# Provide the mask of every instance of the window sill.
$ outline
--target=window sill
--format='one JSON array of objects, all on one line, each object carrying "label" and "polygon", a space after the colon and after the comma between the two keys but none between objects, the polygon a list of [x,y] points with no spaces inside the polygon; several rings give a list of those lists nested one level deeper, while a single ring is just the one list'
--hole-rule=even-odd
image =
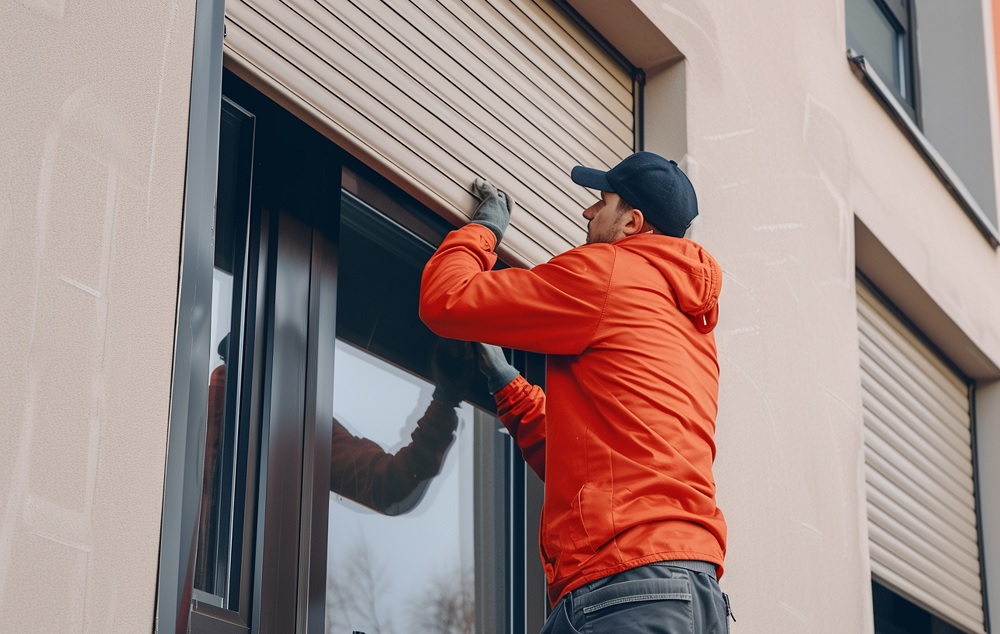
[{"label": "window sill", "polygon": [[957,175],[924,135],[864,57],[853,50],[848,49],[847,55],[852,71],[866,86],[893,119],[897,125],[910,140],[971,220],[994,248],[1000,247],[1000,235]]}]

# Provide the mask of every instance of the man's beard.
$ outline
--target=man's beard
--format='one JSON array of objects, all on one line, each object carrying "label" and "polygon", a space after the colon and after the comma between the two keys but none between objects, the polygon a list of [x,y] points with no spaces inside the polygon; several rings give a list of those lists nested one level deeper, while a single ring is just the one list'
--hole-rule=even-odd
[{"label": "man's beard", "polygon": [[609,244],[615,242],[616,236],[614,232],[614,227],[606,228],[604,232],[592,232],[589,224],[588,227],[588,231],[586,240],[586,244],[603,243],[607,243]]}]

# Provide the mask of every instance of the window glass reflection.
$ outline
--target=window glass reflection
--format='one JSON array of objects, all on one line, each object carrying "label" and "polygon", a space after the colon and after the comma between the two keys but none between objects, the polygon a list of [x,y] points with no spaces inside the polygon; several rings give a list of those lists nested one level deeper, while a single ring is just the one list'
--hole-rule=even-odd
[{"label": "window glass reflection", "polygon": [[[226,434],[227,376],[232,308],[233,276],[225,271],[215,268],[213,280],[213,310],[211,328],[212,353],[209,358],[209,391],[204,470],[194,588],[221,597],[224,593],[224,581],[228,566],[228,517],[224,517],[223,510],[224,499],[232,499],[224,490],[226,474],[232,474],[224,459],[227,444],[232,445],[232,430]],[[223,601],[213,601],[221,606]]]},{"label": "window glass reflection", "polygon": [[881,78],[898,90],[902,96],[908,98],[908,88],[904,85],[906,56],[904,40],[884,9],[880,8],[875,0],[846,0],[846,18],[849,44],[860,48],[865,57],[874,68]]},{"label": "window glass reflection", "polygon": [[241,573],[239,561],[234,561],[234,553],[240,549],[242,537],[241,512],[236,512],[241,503],[242,489],[235,483],[239,427],[238,417],[240,373],[239,352],[243,327],[242,312],[248,223],[253,131],[253,116],[224,98],[221,110],[218,184],[214,234],[214,258],[209,363],[209,387],[204,468],[193,593],[198,600],[222,607],[234,608],[229,595],[235,595],[234,577]]},{"label": "window glass reflection", "polygon": [[[475,632],[475,536],[474,489],[475,477],[473,408],[465,402],[454,409],[431,399],[436,385],[339,340],[336,349],[334,393],[335,432],[332,452],[327,605],[327,632]],[[406,464],[398,473],[376,475],[372,471],[373,464],[402,457]]]}]

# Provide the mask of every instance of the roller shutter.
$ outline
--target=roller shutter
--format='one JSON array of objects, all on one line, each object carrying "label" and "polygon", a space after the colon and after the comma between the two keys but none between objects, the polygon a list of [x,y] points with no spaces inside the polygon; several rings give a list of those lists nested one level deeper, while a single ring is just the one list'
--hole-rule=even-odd
[{"label": "roller shutter", "polygon": [[859,280],[858,293],[862,390],[865,440],[867,506],[872,575],[883,584],[948,621],[971,632],[984,632],[982,594],[973,465],[970,405],[968,386]]},{"label": "roller shutter", "polygon": [[594,197],[569,181],[568,172],[574,164],[610,167],[634,150],[634,94],[631,73],[550,0],[226,0],[226,64],[424,202],[456,222],[469,215],[476,202],[470,192],[473,179],[481,174],[512,194],[519,206],[501,252],[513,261],[531,265],[582,242],[585,232],[580,212]]}]

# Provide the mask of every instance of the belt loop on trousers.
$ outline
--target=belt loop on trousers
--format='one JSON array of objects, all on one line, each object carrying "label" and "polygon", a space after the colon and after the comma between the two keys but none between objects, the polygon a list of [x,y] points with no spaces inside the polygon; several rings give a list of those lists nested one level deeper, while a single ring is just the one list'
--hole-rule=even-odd
[{"label": "belt loop on trousers", "polygon": [[668,566],[673,566],[700,573],[709,574],[713,579],[717,579],[717,568],[715,564],[709,562],[693,560],[666,560],[668,561],[657,562]]}]

